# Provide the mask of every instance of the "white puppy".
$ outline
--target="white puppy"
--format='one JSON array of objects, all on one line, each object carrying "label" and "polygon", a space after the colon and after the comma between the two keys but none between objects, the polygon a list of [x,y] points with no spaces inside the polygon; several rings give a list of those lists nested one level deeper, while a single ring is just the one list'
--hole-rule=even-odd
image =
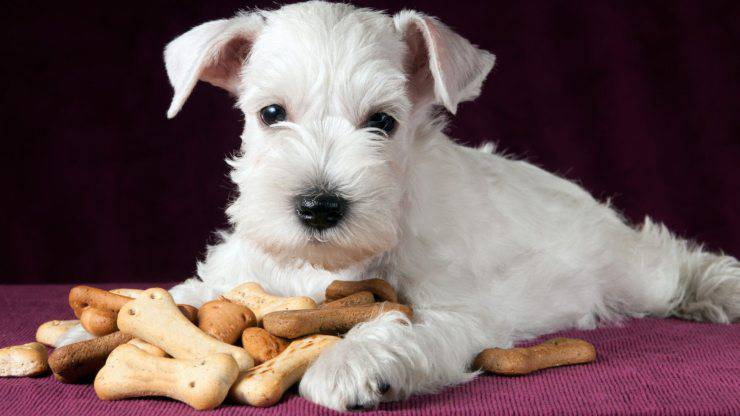
[{"label": "white puppy", "polygon": [[167,115],[175,117],[199,79],[233,92],[246,119],[240,153],[229,162],[239,194],[227,210],[232,226],[198,266],[198,277],[171,289],[177,301],[197,306],[244,281],[257,281],[269,292],[281,295],[309,295],[321,302],[325,287],[335,279],[386,278],[413,307],[416,316],[411,324],[395,312],[353,329],[330,353],[319,358],[302,379],[299,392],[307,399],[335,409],[359,409],[472,379],[471,361],[484,347],[510,347],[514,342],[570,327],[589,328],[627,316],[678,316],[726,323],[740,318],[740,264],[735,258],[704,252],[649,220],[635,230],[606,204],[599,202],[578,186],[527,163],[496,155],[491,144],[478,150],[459,146],[443,134],[444,120],[438,116],[440,105],[454,114],[459,103],[476,98],[494,62],[494,55],[479,49],[434,18],[410,10],[392,15],[342,4],[307,2],[269,11],[256,11],[202,24],[174,40],[165,50],[166,68],[176,94]]}]

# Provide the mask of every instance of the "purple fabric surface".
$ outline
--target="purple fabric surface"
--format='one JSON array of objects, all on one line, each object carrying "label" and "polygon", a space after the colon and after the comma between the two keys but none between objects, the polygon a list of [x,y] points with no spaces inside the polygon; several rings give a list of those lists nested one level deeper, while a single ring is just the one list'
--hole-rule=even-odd
[{"label": "purple fabric surface", "polygon": [[[413,397],[405,402],[384,404],[370,415],[524,414],[531,415],[576,414],[609,414],[691,415],[695,414],[740,415],[740,325],[701,324],[676,320],[643,319],[630,321],[620,327],[603,328],[592,331],[568,331],[561,334],[585,339],[594,344],[600,356],[595,364],[552,369],[524,377],[512,378],[485,375],[465,385],[447,389],[437,394]],[[90,385],[64,385],[47,376],[35,378],[0,379],[0,413],[10,415],[68,415],[73,414],[100,415],[170,415],[207,414],[228,415],[337,414],[305,401],[292,391],[275,407],[262,409],[227,404],[211,412],[196,412],[183,404],[169,400],[153,398],[107,402],[99,401]],[[31,286],[3,286],[0,291],[0,346],[31,342],[38,325],[47,320],[73,318],[66,300],[70,285]],[[118,287],[144,287],[149,286],[119,284]]]}]

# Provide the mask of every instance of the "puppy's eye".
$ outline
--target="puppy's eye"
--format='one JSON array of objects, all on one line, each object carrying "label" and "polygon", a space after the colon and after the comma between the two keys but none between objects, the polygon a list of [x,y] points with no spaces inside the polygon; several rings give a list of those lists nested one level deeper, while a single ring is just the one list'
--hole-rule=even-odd
[{"label": "puppy's eye", "polygon": [[262,121],[265,125],[272,125],[279,122],[285,121],[287,117],[285,109],[281,105],[273,104],[260,109],[260,117]]},{"label": "puppy's eye", "polygon": [[370,128],[376,128],[381,130],[390,135],[394,129],[396,124],[396,120],[392,117],[386,113],[382,112],[378,112],[373,114],[368,118],[363,127]]}]

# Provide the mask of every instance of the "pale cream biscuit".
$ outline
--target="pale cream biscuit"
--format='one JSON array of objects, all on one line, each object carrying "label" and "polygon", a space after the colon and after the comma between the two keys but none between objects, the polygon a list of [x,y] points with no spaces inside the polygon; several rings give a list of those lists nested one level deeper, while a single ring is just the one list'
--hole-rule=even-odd
[{"label": "pale cream biscuit", "polygon": [[308,368],[319,355],[331,347],[339,341],[339,337],[323,335],[314,335],[292,342],[288,348],[276,357],[246,372],[241,373],[231,389],[229,395],[230,399],[238,403],[261,407],[271,406],[278,402],[286,390],[299,381]]},{"label": "pale cream biscuit", "polygon": [[145,352],[152,355],[159,357],[166,357],[169,355],[165,351],[158,347],[142,340],[137,338],[132,338],[127,344],[133,345]]},{"label": "pale cream biscuit", "polygon": [[113,289],[108,292],[110,292],[119,295],[129,297],[133,299],[140,297],[144,290],[142,289],[120,288],[116,288],[118,289]]},{"label": "pale cream biscuit", "polygon": [[314,309],[318,306],[315,301],[309,297],[302,296],[296,297],[281,297],[268,294],[264,290],[258,283],[250,282],[238,286],[223,295],[224,298],[247,307],[254,312],[258,322],[262,322],[262,317],[267,314],[274,311],[289,310]]},{"label": "pale cream biscuit", "polygon": [[26,344],[8,347],[0,349],[0,377],[25,377],[43,374],[49,370],[46,346],[38,342],[33,342]]},{"label": "pale cream biscuit", "polygon": [[244,349],[221,342],[203,332],[183,315],[168,292],[159,288],[153,288],[145,291],[140,298],[130,301],[119,312],[117,322],[119,329],[123,332],[141,339],[162,349],[174,358],[187,359],[195,359],[219,353],[225,353],[231,355],[237,363],[241,371],[249,369],[253,366],[253,360]]},{"label": "pale cream biscuit", "polygon": [[218,353],[191,360],[155,357],[132,345],[121,345],[110,354],[105,365],[98,373],[94,382],[94,390],[101,400],[115,400],[134,397],[153,396],[165,396],[185,403],[198,410],[212,409],[221,404],[239,373],[237,364],[230,355]]},{"label": "pale cream biscuit", "polygon": [[79,320],[53,320],[44,323],[38,327],[36,334],[36,341],[50,347],[54,347],[57,340],[70,329],[79,323]]}]

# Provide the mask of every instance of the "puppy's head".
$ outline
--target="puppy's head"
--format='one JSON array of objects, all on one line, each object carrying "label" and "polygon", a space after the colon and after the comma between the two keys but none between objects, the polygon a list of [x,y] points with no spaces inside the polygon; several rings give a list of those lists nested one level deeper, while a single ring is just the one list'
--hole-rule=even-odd
[{"label": "puppy's head", "polygon": [[254,242],[281,262],[306,262],[332,271],[371,259],[396,245],[405,197],[407,168],[415,140],[421,140],[433,121],[434,106],[443,106],[453,114],[460,102],[475,98],[494,62],[494,56],[475,47],[435,19],[410,10],[393,16],[344,4],[309,2],[286,6],[278,10],[243,13],[233,18],[204,23],[175,39],[165,50],[166,68],[175,92],[168,116],[175,117],[199,79],[225,89],[234,95],[246,118],[240,154],[231,161],[233,181],[239,186],[239,196],[227,211],[238,235]]}]

